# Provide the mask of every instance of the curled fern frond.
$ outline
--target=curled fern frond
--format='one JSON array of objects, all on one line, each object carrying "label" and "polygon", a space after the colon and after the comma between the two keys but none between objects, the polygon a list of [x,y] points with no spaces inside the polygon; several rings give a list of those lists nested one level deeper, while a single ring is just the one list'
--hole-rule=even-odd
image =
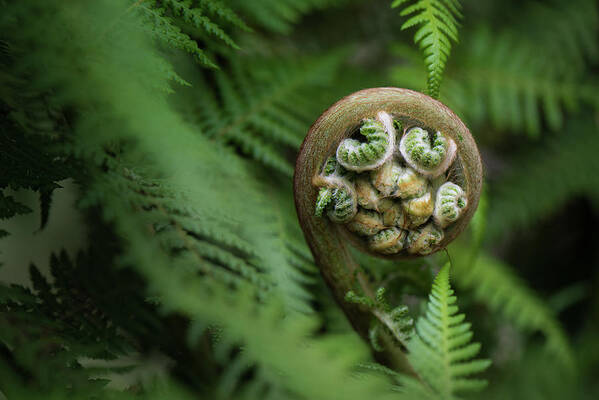
[{"label": "curled fern frond", "polygon": [[368,333],[370,342],[374,350],[378,351],[382,351],[384,347],[380,345],[379,341],[381,336],[384,332],[394,339],[398,345],[406,347],[413,334],[414,322],[409,313],[408,307],[403,304],[392,308],[385,298],[386,290],[383,286],[376,290],[373,298],[366,296],[359,295],[352,291],[346,293],[345,300],[352,303],[361,305],[369,310],[373,314],[374,318]]},{"label": "curled fern frond", "polygon": [[[415,1],[405,0],[395,0],[392,4],[392,8],[406,6],[400,13],[401,16],[409,16],[408,20],[402,25],[402,29],[407,29],[415,26],[419,26],[414,36],[414,40],[419,46],[425,58],[425,62],[428,72],[428,93],[431,97],[438,98],[443,74],[452,46],[451,41],[458,42],[458,21],[462,16],[460,10],[461,6],[458,0],[419,0]],[[413,3],[407,7],[405,3]]]},{"label": "curled fern frond", "polygon": [[367,170],[372,170],[384,164],[392,155],[395,150],[395,141],[396,133],[392,122],[392,118],[385,112],[379,112],[376,119],[368,119],[363,122],[359,130],[360,134],[366,138],[365,144],[353,138],[344,139],[337,148],[336,155],[338,162],[344,167],[351,170],[359,172]]},{"label": "curled fern frond", "polygon": [[410,352],[409,359],[417,372],[427,385],[442,399],[455,399],[458,393],[476,390],[480,389],[486,385],[486,381],[469,377],[483,371],[490,365],[490,360],[478,359],[473,359],[480,350],[480,344],[471,342],[472,337],[471,324],[464,321],[464,314],[458,314],[457,298],[451,288],[449,278],[450,267],[447,263],[439,272],[433,283],[426,314],[416,322],[416,333],[407,348]]},{"label": "curled fern frond", "polygon": [[467,199],[461,187],[451,182],[446,182],[439,188],[435,202],[434,219],[437,224],[441,227],[445,227],[455,221],[463,211],[467,204]]}]

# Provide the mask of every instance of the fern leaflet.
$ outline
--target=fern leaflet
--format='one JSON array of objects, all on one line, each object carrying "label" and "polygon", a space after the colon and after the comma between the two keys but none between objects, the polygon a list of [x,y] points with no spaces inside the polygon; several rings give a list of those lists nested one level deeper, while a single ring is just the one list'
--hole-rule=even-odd
[{"label": "fern leaflet", "polygon": [[[458,20],[463,17],[460,10],[461,6],[458,0],[418,0],[405,8],[400,12],[400,16],[409,16],[408,20],[402,25],[402,30],[416,26],[420,26],[414,36],[414,40],[419,46],[423,54],[428,73],[427,86],[427,91],[430,96],[438,99],[443,74],[452,46],[452,41],[458,42]],[[392,9],[405,5],[411,0],[395,0],[392,4]]]},{"label": "fern leaflet", "polygon": [[182,0],[167,0],[155,1],[142,2],[138,1],[131,6],[142,16],[144,23],[140,26],[149,32],[150,36],[167,47],[180,49],[192,55],[201,64],[211,67],[217,67],[214,62],[203,49],[198,46],[197,38],[203,39],[202,36],[215,37],[231,48],[240,49],[231,37],[218,23],[213,20],[216,16],[218,22],[226,23],[245,30],[249,29],[241,19],[229,8],[220,2],[216,1],[201,1],[194,7],[194,1]]},{"label": "fern leaflet", "polygon": [[290,177],[293,173],[293,162],[295,154],[310,123],[321,109],[323,103],[314,101],[314,92],[329,87],[334,73],[339,68],[345,52],[332,52],[331,55],[310,58],[303,61],[290,63],[287,59],[250,61],[244,58],[233,57],[228,71],[216,71],[214,76],[221,98],[216,97],[208,86],[201,85],[201,90],[193,89],[192,99],[183,106],[192,108],[186,111],[190,118],[201,127],[208,136],[218,141],[232,144],[240,150],[270,168]]},{"label": "fern leaflet", "polygon": [[303,16],[311,11],[321,9],[347,1],[349,0],[252,0],[251,2],[244,0],[230,0],[232,7],[238,10],[256,24],[272,32],[287,34],[291,32],[294,26]]},{"label": "fern leaflet", "polygon": [[478,390],[487,385],[485,380],[469,378],[470,375],[482,372],[490,365],[490,361],[482,359],[471,359],[480,351],[480,343],[470,343],[473,335],[470,323],[464,322],[465,314],[458,314],[457,299],[453,294],[449,279],[450,265],[446,264],[439,272],[433,283],[426,314],[416,322],[416,334],[408,344],[409,359],[416,371],[428,386],[442,399],[455,399],[458,392]]}]

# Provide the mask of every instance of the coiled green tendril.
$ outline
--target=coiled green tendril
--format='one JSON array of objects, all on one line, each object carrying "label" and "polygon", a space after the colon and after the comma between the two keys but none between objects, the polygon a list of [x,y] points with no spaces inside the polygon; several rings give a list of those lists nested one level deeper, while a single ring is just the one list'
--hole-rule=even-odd
[{"label": "coiled green tendril", "polygon": [[357,198],[354,184],[350,181],[351,175],[340,166],[333,157],[330,157],[323,168],[323,173],[314,179],[314,183],[321,187],[316,201],[315,212],[315,216],[322,216],[326,210],[328,216],[333,222],[340,223],[344,223],[350,221],[357,214]]},{"label": "coiled green tendril", "polygon": [[431,253],[437,244],[443,240],[444,235],[443,231],[435,226],[431,222],[423,227],[409,232],[407,239],[408,252],[411,254],[415,254],[426,255]]},{"label": "coiled green tendril", "polygon": [[434,213],[433,217],[436,224],[441,227],[444,228],[457,220],[461,215],[467,204],[467,198],[465,193],[461,187],[451,182],[447,182],[440,186],[437,192]]},{"label": "coiled green tendril", "polygon": [[346,139],[341,142],[337,149],[336,154],[337,159],[340,164],[347,169],[359,172],[374,169],[382,165],[385,161],[391,157],[395,148],[395,140],[396,134],[391,117],[386,112],[379,112],[376,119],[366,119],[362,124],[359,131],[362,136],[366,139],[366,142],[361,142],[355,139]]},{"label": "coiled green tendril", "polygon": [[446,137],[438,131],[431,134],[422,128],[418,127],[413,127],[404,134],[400,141],[399,149],[406,162],[413,168],[420,173],[426,176],[436,177],[445,171],[453,161],[456,151],[456,146],[452,139]]},{"label": "coiled green tendril", "polygon": [[394,227],[382,230],[369,238],[369,247],[373,250],[385,254],[395,254],[403,250],[407,235],[407,231]]}]

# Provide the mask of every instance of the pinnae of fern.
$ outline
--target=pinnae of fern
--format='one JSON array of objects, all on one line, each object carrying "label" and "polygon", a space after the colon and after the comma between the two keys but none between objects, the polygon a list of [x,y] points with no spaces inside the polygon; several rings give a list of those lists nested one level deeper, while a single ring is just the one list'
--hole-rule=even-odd
[{"label": "pinnae of fern", "polygon": [[313,184],[320,187],[316,202],[315,211],[315,216],[322,216],[326,209],[327,215],[333,222],[340,223],[345,223],[350,221],[357,214],[357,196],[354,183],[349,180],[349,176],[345,174],[333,157],[330,157],[324,165],[322,173],[313,179]]}]

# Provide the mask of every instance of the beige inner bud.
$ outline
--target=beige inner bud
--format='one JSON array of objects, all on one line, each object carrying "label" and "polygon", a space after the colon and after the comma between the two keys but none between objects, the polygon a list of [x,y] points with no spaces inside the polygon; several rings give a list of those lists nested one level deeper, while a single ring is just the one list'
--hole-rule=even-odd
[{"label": "beige inner bud", "polygon": [[382,196],[390,196],[394,191],[396,189],[398,176],[401,171],[401,167],[397,161],[392,159],[383,164],[380,169],[374,170],[371,173],[371,181],[375,188],[380,192]]},{"label": "beige inner bud", "polygon": [[431,216],[434,210],[434,199],[430,191],[427,191],[423,196],[403,201],[402,204],[405,212],[411,216],[418,217],[425,217],[427,218]]},{"label": "beige inner bud", "polygon": [[391,228],[380,232],[370,239],[369,243],[372,250],[385,254],[395,254],[403,250],[405,240],[408,232],[397,228]]},{"label": "beige inner bud", "polygon": [[371,183],[364,177],[360,177],[356,179],[355,185],[358,203],[361,207],[372,210],[376,210],[378,208],[379,200],[379,196],[377,191]]},{"label": "beige inner bud", "polygon": [[378,232],[384,228],[382,217],[379,213],[372,211],[368,210],[360,209],[356,215],[353,220],[346,224],[347,228],[351,231],[359,235],[372,235]]},{"label": "beige inner bud", "polygon": [[422,196],[426,192],[428,185],[426,179],[419,175],[416,171],[409,167],[406,167],[401,169],[397,179],[397,188],[393,195],[393,196],[405,199]]},{"label": "beige inner bud", "polygon": [[402,207],[401,203],[395,202],[390,208],[383,213],[383,221],[386,226],[396,226],[400,228],[407,229],[408,227],[408,219],[406,214]]}]

